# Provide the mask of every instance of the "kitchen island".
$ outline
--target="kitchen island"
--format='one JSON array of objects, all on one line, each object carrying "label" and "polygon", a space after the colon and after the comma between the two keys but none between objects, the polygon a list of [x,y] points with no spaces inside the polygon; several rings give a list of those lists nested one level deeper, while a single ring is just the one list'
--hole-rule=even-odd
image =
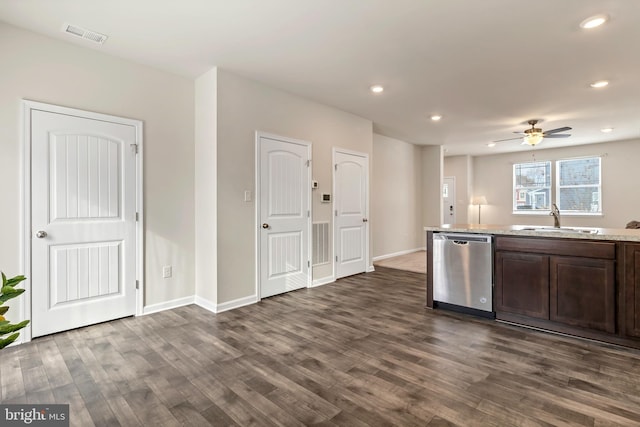
[{"label": "kitchen island", "polygon": [[488,234],[493,236],[493,306],[496,320],[633,347],[640,348],[640,230],[571,227],[561,228],[516,225],[512,226],[462,224],[425,227],[427,234],[427,287],[426,306],[434,309],[433,290],[433,254],[432,237],[434,232]]}]

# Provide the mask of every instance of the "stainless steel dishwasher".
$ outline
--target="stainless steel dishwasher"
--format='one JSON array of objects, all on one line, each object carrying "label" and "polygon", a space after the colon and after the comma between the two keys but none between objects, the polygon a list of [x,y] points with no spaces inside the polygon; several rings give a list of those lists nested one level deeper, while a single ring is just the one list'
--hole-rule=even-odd
[{"label": "stainless steel dishwasher", "polygon": [[492,236],[488,235],[433,232],[433,298],[438,306],[472,313],[489,317],[493,317],[492,296],[493,285],[492,274],[493,267],[492,256]]}]

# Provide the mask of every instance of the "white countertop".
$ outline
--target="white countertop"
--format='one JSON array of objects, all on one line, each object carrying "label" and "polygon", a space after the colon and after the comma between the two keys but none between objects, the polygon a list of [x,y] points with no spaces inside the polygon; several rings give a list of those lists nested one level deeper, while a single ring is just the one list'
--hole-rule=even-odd
[{"label": "white countertop", "polygon": [[[563,227],[558,230],[551,227],[524,225],[503,225],[481,224],[446,224],[438,226],[429,226],[423,227],[425,231],[449,232],[472,233],[499,235],[509,235],[543,237],[568,238],[576,239],[603,240],[640,242],[640,229],[621,229],[578,227]],[[595,230],[597,233],[589,233],[569,230]]]}]

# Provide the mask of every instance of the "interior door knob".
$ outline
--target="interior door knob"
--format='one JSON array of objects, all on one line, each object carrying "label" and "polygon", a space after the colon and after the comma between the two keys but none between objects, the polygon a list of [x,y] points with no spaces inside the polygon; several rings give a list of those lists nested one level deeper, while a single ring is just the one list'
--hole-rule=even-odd
[{"label": "interior door knob", "polygon": [[270,226],[266,223],[263,223],[262,226],[263,229],[268,229],[269,227]]},{"label": "interior door knob", "polygon": [[47,234],[46,232],[41,230],[36,233],[36,237],[39,238],[44,238],[48,235]]}]

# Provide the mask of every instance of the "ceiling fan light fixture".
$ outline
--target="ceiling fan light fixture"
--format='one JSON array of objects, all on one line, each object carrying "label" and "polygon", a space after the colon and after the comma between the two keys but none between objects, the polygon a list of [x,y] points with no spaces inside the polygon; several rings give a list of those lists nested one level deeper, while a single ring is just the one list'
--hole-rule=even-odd
[{"label": "ceiling fan light fixture", "polygon": [[435,115],[431,115],[431,117],[430,117],[432,121],[438,121],[442,119],[442,115],[434,114]]},{"label": "ceiling fan light fixture", "polygon": [[603,88],[607,86],[608,86],[609,82],[605,80],[600,80],[602,81],[597,81],[590,84],[591,87],[594,88]]},{"label": "ceiling fan light fixture", "polygon": [[384,87],[380,85],[374,85],[370,87],[371,92],[376,93],[380,93],[384,91]]},{"label": "ceiling fan light fixture", "polygon": [[604,14],[600,14],[598,15],[592,16],[586,19],[581,22],[580,27],[584,29],[592,29],[602,25],[603,24],[608,21],[608,15]]},{"label": "ceiling fan light fixture", "polygon": [[543,138],[543,133],[541,132],[532,132],[527,134],[528,135],[524,137],[523,142],[524,143],[530,146],[534,146],[541,142]]}]

